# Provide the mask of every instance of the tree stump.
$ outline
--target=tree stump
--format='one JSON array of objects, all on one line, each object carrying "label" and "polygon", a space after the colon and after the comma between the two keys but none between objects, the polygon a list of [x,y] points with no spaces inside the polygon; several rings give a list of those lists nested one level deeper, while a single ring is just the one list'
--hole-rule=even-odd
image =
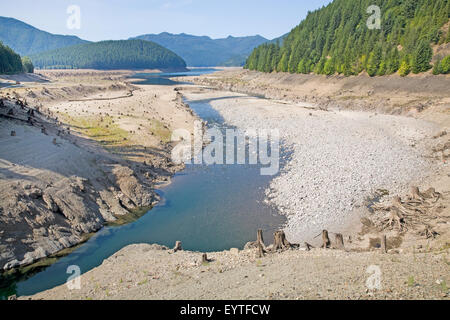
[{"label": "tree stump", "polygon": [[175,247],[173,249],[174,252],[180,251],[184,250],[182,248],[182,242],[180,241],[176,241]]},{"label": "tree stump", "polygon": [[202,256],[202,264],[206,264],[209,263],[209,260],[206,253],[205,252]]},{"label": "tree stump", "polygon": [[422,196],[418,187],[413,186],[412,188],[411,186],[411,195],[412,199],[419,200],[419,201],[423,201],[423,196]]},{"label": "tree stump", "polygon": [[275,251],[280,250],[287,249],[291,248],[291,244],[287,241],[284,231],[276,231],[274,234],[274,241],[273,250]]},{"label": "tree stump", "polygon": [[263,247],[264,249],[265,247],[263,237],[263,231],[260,229],[258,229],[257,234],[257,243],[260,243]]},{"label": "tree stump", "polygon": [[335,236],[335,240],[336,244],[335,245],[336,249],[343,250],[345,250],[344,243],[343,235],[341,234],[336,234]]},{"label": "tree stump", "polygon": [[387,252],[387,242],[386,235],[382,235],[381,238],[381,252],[382,254],[386,254]]},{"label": "tree stump", "polygon": [[323,230],[322,233],[322,238],[323,242],[322,247],[323,248],[325,249],[330,247],[331,243],[328,235],[328,231],[327,230]]}]

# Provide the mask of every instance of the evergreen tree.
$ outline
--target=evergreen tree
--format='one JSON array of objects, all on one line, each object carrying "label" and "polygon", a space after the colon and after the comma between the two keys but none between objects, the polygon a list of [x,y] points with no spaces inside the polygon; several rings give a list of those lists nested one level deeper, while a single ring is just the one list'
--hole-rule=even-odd
[{"label": "evergreen tree", "polygon": [[412,69],[413,73],[418,73],[426,71],[430,69],[431,68],[430,63],[433,53],[431,48],[429,44],[423,40],[421,40],[416,50],[413,55],[412,64]]},{"label": "evergreen tree", "polygon": [[[262,71],[267,70],[274,71],[303,73],[312,71],[319,74],[332,74],[336,72],[346,75],[358,74],[365,70],[372,76],[386,74],[391,74],[399,71],[402,62],[402,74],[407,74],[412,66],[413,72],[421,72],[429,70],[432,53],[430,44],[445,41],[450,41],[450,32],[442,32],[442,28],[449,20],[450,0],[334,0],[327,6],[309,13],[306,19],[293,29],[276,51],[266,45],[262,45],[254,50],[248,60],[245,68]],[[369,29],[366,24],[369,17],[366,11],[371,4],[376,4],[380,6],[383,14],[381,30]],[[269,59],[264,55],[264,51],[277,52]]]},{"label": "evergreen tree", "polygon": [[336,72],[333,58],[331,58],[326,61],[324,66],[323,73],[327,75],[332,75]]},{"label": "evergreen tree", "polygon": [[450,55],[448,55],[442,60],[440,65],[441,73],[444,74],[449,74],[450,72]]},{"label": "evergreen tree", "polygon": [[22,59],[23,71],[27,73],[33,73],[34,71],[34,67],[30,58],[28,57],[23,57]]},{"label": "evergreen tree", "polygon": [[23,68],[22,61],[21,57],[10,48],[6,46],[4,46],[0,41],[0,74],[10,74],[21,73],[23,72]]},{"label": "evergreen tree", "polygon": [[411,71],[411,68],[409,62],[407,58],[405,58],[401,63],[399,70],[399,72],[400,76],[404,77],[408,75]]}]

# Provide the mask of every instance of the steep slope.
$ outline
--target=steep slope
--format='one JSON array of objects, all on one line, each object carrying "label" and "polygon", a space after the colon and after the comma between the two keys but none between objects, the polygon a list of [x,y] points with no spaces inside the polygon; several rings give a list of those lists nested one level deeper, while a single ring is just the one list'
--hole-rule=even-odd
[{"label": "steep slope", "polygon": [[141,40],[122,40],[118,41],[105,41],[94,43],[83,44],[59,49],[30,56],[35,66],[40,68],[91,69],[102,69],[106,70],[123,69],[169,69],[184,70],[186,66],[185,61],[171,51],[155,43]]},{"label": "steep slope", "polygon": [[24,68],[23,67],[21,57],[10,48],[6,46],[4,46],[0,41],[0,74],[5,74],[18,73],[22,72]]},{"label": "steep slope", "polygon": [[0,17],[0,40],[5,44],[21,55],[29,55],[60,48],[88,42],[75,36],[55,35],[38,29],[32,26],[13,18]]},{"label": "steep slope", "polygon": [[372,76],[390,74],[398,72],[404,77],[411,72],[418,73],[430,70],[433,53],[431,46],[444,45],[450,41],[448,28],[450,1],[446,0],[399,0],[377,1],[381,15],[380,28],[373,24],[376,11],[369,8],[375,3],[371,0],[335,0],[327,6],[308,14],[307,18],[291,31],[280,47],[275,44],[264,44],[253,51],[246,65],[247,69],[268,72],[314,73],[330,75],[337,73],[347,75],[353,75],[365,71]]},{"label": "steep slope", "polygon": [[135,39],[140,39],[157,43],[173,51],[182,57],[186,61],[189,66],[198,67],[205,67],[227,65],[232,65],[239,66],[244,64],[246,59],[253,49],[263,43],[269,41],[261,36],[239,37],[230,37],[222,39],[212,39],[206,36],[196,36],[185,34],[178,34],[162,33],[160,34],[149,34],[136,37]]}]

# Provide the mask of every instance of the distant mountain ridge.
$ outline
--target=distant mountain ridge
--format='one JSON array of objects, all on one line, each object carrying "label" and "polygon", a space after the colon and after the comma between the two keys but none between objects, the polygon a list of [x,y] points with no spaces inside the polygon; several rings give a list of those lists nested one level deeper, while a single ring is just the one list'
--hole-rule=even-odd
[{"label": "distant mountain ridge", "polygon": [[36,67],[50,69],[95,69],[106,70],[129,69],[153,69],[182,71],[186,70],[186,64],[184,60],[173,52],[153,42],[141,40],[120,40],[116,41],[103,41],[99,42],[82,44],[58,49],[30,56],[31,59]]},{"label": "distant mountain ridge", "polygon": [[[143,40],[153,42],[170,50],[185,60],[188,66],[197,67],[228,66],[243,66],[250,54],[254,49],[262,44],[269,42],[269,40],[259,35],[243,37],[235,37],[231,36],[221,39],[213,39],[207,36],[196,36],[183,33],[179,34],[173,34],[165,32],[158,34],[148,34],[135,37],[129,39]],[[38,29],[28,24],[13,18],[3,17],[0,16],[0,42],[9,47],[22,56],[31,56],[38,57],[42,53],[82,44],[94,43],[79,38],[75,36],[65,35],[57,35],[44,31]],[[285,36],[273,40],[281,39]],[[42,63],[37,63],[38,67]]]},{"label": "distant mountain ridge", "polygon": [[20,55],[25,56],[52,50],[78,44],[89,43],[89,41],[83,40],[75,36],[63,35],[56,35],[38,29],[14,18],[0,17],[0,41],[11,48]]},{"label": "distant mountain ridge", "polygon": [[183,33],[181,34],[173,34],[164,32],[159,34],[147,34],[132,38],[130,39],[138,39],[152,41],[161,45],[171,50],[183,58],[186,62],[188,66],[197,67],[226,66],[242,66],[253,49],[264,43],[268,42],[269,40],[259,35],[244,37],[234,37],[230,36],[222,39],[213,39],[207,36],[196,36]]}]

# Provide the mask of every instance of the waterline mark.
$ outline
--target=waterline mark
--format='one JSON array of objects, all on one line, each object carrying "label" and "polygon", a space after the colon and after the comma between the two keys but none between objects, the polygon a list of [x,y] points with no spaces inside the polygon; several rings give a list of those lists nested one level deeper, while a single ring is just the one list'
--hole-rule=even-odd
[{"label": "waterline mark", "polygon": [[252,165],[259,165],[263,166],[260,170],[261,175],[275,175],[279,172],[280,154],[280,134],[278,129],[250,129],[246,130],[234,129],[230,129],[222,130],[216,126],[205,130],[201,121],[196,121],[194,125],[194,133],[192,137],[189,131],[185,129],[179,129],[174,131],[172,135],[172,142],[179,142],[172,151],[172,161],[177,164],[216,165],[221,165],[225,164],[230,165],[236,164],[243,165],[247,164]]}]

